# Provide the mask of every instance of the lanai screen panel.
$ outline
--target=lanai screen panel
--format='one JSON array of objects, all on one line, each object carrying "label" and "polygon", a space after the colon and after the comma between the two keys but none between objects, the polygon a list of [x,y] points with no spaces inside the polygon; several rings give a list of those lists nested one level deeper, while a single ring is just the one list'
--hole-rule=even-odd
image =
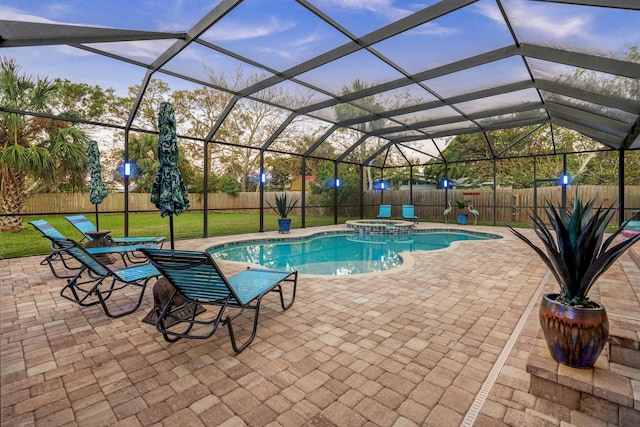
[{"label": "lanai screen panel", "polygon": [[[640,11],[617,9],[613,7],[601,7],[528,0],[503,0],[505,11],[520,42],[546,46],[571,51],[625,60],[639,61],[630,58],[630,47],[640,45],[640,32],[637,27],[640,20]],[[602,1],[603,6],[613,6],[615,1]]]},{"label": "lanai screen panel", "polygon": [[373,95],[359,98],[352,101],[353,104],[365,108],[369,107],[374,113],[382,114],[389,116],[390,112],[400,110],[406,109],[430,102],[438,101],[436,97],[430,93],[423,87],[417,84],[410,84],[394,89],[377,93]]},{"label": "lanai screen panel", "polygon": [[403,142],[398,143],[399,149],[404,153],[411,157],[418,156],[421,160],[421,164],[431,160],[441,159],[437,140],[429,139],[419,139],[419,140]]},{"label": "lanai screen panel", "polygon": [[498,157],[508,157],[512,155],[519,156],[523,152],[528,153],[527,147],[535,147],[548,141],[547,137],[548,127],[547,123],[540,125],[533,125],[516,128],[487,131],[486,135],[497,158]]},{"label": "lanai screen panel", "polygon": [[411,144],[396,144],[396,149],[402,153],[403,157],[407,160],[406,164],[415,165],[424,163],[435,157],[428,154],[431,153],[435,154],[433,144],[429,141],[422,140]]},{"label": "lanai screen panel", "polygon": [[[361,117],[367,117],[371,115],[371,112],[348,103],[341,103],[318,110],[315,110],[309,113],[310,116],[335,123]],[[354,127],[359,127],[357,123]],[[364,122],[366,126],[366,122]]]},{"label": "lanai screen panel", "polygon": [[460,121],[464,120],[463,116],[458,112],[449,106],[442,106],[425,110],[414,112],[393,117],[394,120],[409,126],[422,126],[427,125],[431,122],[443,121],[452,122]]},{"label": "lanai screen panel", "polygon": [[[619,115],[614,111],[619,108],[637,116],[640,111],[640,80],[586,69],[537,59],[527,59],[534,75],[538,79],[552,81],[552,85],[544,85],[549,90],[541,93],[553,120],[559,124],[576,130],[612,148],[619,148],[623,143],[631,127],[619,120]],[[618,100],[608,97],[614,90]],[[580,100],[589,102],[585,106],[578,105]],[[562,100],[557,97],[558,92],[565,96]],[[562,101],[555,105],[553,101]],[[596,102],[590,102],[591,98]]]},{"label": "lanai screen panel", "polygon": [[[20,69],[20,73],[25,73],[33,76],[46,77],[52,81],[56,79],[67,80],[72,83],[84,83],[90,86],[99,86],[104,89],[113,88],[119,96],[123,97],[127,96],[128,88],[140,84],[145,74],[145,70],[132,64],[113,60],[103,56],[78,50],[67,46],[9,48],[0,50],[2,57],[15,59]],[[108,123],[122,126],[126,124],[129,112],[134,108],[132,103],[128,105],[122,105],[121,111],[110,114],[102,119]],[[54,114],[59,114],[63,111],[53,111]],[[92,58],[88,65],[87,61],[88,57]],[[78,76],[79,71],[82,77]]]},{"label": "lanai screen panel", "polygon": [[288,111],[282,109],[266,103],[251,99],[243,98],[236,103],[222,124],[219,130],[215,135],[215,139],[229,144],[260,149],[276,131],[289,115]]},{"label": "lanai screen panel", "polygon": [[399,150],[398,146],[394,144],[390,146],[388,151],[385,153],[384,162],[385,160],[384,167],[393,167],[397,169],[404,166],[407,166],[408,164],[407,158],[401,150]]},{"label": "lanai screen panel", "polygon": [[[376,137],[368,137],[362,136],[360,144],[350,147],[350,150],[344,158],[346,161],[358,164],[373,165],[382,166],[388,149],[391,144],[388,140]],[[380,152],[380,154],[370,162],[368,161],[375,152]]]},{"label": "lanai screen panel", "polygon": [[380,137],[391,140],[395,140],[400,138],[411,137],[424,137],[424,133],[414,130],[402,130],[398,131],[395,131],[387,133],[380,133]]},{"label": "lanai screen panel", "polygon": [[169,72],[176,73],[201,82],[211,84],[231,92],[236,92],[256,82],[274,75],[262,68],[199,44],[192,43],[171,59],[163,68]]},{"label": "lanai screen panel", "polygon": [[361,133],[350,129],[341,129],[333,132],[312,151],[309,153],[313,156],[325,159],[335,160],[347,149],[352,145],[354,141],[358,139]]},{"label": "lanai screen panel", "polygon": [[511,124],[518,124],[525,121],[530,122],[542,122],[546,120],[547,116],[546,111],[542,108],[521,112],[508,113],[500,115],[490,115],[492,116],[474,118],[475,122],[486,129],[493,129],[497,126],[501,128],[509,128]]},{"label": "lanai screen panel", "polygon": [[636,103],[640,103],[640,76],[633,78],[588,69],[576,66],[562,64],[535,58],[528,58],[527,61],[532,71],[534,78],[559,83],[574,88],[579,89],[614,98],[620,98],[634,101]]},{"label": "lanai screen panel", "polygon": [[424,133],[434,138],[450,136],[460,134],[464,134],[476,132],[480,131],[478,125],[468,120],[459,122],[439,125],[433,126],[428,126],[421,129]]},{"label": "lanai screen panel", "polygon": [[369,2],[328,2],[325,0],[309,0],[309,3],[319,8],[331,18],[348,31],[358,37],[369,33],[394,21],[402,18],[439,2],[436,0],[424,0],[418,3],[412,0],[400,0],[392,2],[381,2],[377,3]]},{"label": "lanai screen panel", "polygon": [[532,88],[520,90],[499,95],[485,97],[455,104],[453,106],[466,115],[472,115],[481,113],[484,111],[496,110],[502,108],[518,108],[524,106],[530,106],[533,108],[540,105],[540,97],[537,91]]},{"label": "lanai screen panel", "polygon": [[176,41],[168,38],[167,40],[145,40],[126,42],[92,43],[83,45],[92,50],[103,52],[108,55],[112,55],[149,66],[165,51]]},{"label": "lanai screen panel", "polygon": [[289,80],[286,80],[279,83],[256,92],[252,96],[256,98],[268,101],[273,97],[273,93],[278,93],[282,99],[281,103],[285,107],[291,108],[292,110],[296,110],[325,101],[332,99],[329,95]]},{"label": "lanai screen panel", "polygon": [[268,148],[269,150],[280,151],[288,153],[302,155],[331,127],[330,123],[306,116],[301,115],[294,118],[290,124],[277,136]]},{"label": "lanai screen panel", "polygon": [[224,17],[215,25],[202,35],[202,39],[278,71],[283,71],[347,42],[349,39],[296,2],[284,2],[280,0],[246,0]]},{"label": "lanai screen panel", "polygon": [[[196,117],[191,112],[192,108],[197,109],[199,104],[206,103],[211,110],[215,109],[212,99],[202,94],[204,87],[186,80],[157,72],[149,83],[140,101],[140,107],[135,111],[135,115],[131,124],[134,129],[158,133],[158,118],[161,103],[166,101],[174,104],[176,115],[177,135],[195,136],[191,128],[198,125],[195,123]],[[132,86],[129,91],[130,95],[135,98],[139,89],[139,82]],[[206,120],[203,116],[199,118]]]},{"label": "lanai screen panel", "polygon": [[542,90],[540,92],[544,99],[559,104],[566,105],[573,108],[610,118],[618,121],[631,127],[635,122],[637,116],[621,109],[600,105],[594,102],[591,102],[555,93]]},{"label": "lanai screen panel", "polygon": [[529,79],[530,77],[521,57],[515,56],[507,58],[495,61],[453,73],[448,74],[428,80],[424,82],[428,87],[445,99],[459,95],[491,88],[510,83],[514,83]]},{"label": "lanai screen panel", "polygon": [[[503,20],[501,25],[493,20],[502,18],[494,0],[482,0],[469,6],[462,8],[373,45],[375,49],[396,63],[410,74],[415,74],[432,69],[485,52],[512,44],[513,40]],[[406,49],[407,45],[416,48]]]},{"label": "lanai screen panel", "polygon": [[363,87],[367,87],[404,77],[401,74],[372,54],[365,50],[359,50],[351,54],[340,58],[297,76],[299,80],[312,84],[335,95],[343,95],[352,92]]}]

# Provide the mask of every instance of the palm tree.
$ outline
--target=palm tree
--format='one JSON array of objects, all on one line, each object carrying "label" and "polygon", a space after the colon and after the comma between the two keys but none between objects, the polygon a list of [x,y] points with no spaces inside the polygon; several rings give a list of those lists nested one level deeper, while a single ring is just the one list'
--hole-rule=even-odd
[{"label": "palm tree", "polygon": [[[131,134],[129,141],[129,161],[135,165],[133,174],[130,179],[135,185],[135,192],[150,192],[154,180],[159,168],[158,153],[158,136],[151,134]],[[117,155],[121,160],[124,156],[124,152],[118,152]]]},{"label": "palm tree", "polygon": [[[3,231],[20,231],[23,218],[20,214],[25,203],[27,192],[32,189],[58,189],[62,187],[73,189],[84,189],[87,166],[86,144],[87,140],[85,133],[71,126],[66,121],[45,119],[12,112],[2,111],[0,115],[0,211],[10,216],[0,216],[0,226]],[[30,112],[48,112],[48,106],[55,95],[57,86],[45,77],[33,80],[31,76],[20,74],[20,68],[13,59],[1,58],[0,63],[0,105],[6,109]]]}]

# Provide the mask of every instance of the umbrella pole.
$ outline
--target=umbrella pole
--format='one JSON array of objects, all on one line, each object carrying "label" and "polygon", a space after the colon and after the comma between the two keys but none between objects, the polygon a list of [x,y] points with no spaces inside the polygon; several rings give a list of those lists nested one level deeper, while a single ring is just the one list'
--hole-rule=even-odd
[{"label": "umbrella pole", "polygon": [[171,250],[174,250],[174,234],[173,219],[173,215],[169,215],[170,219],[170,236]]},{"label": "umbrella pole", "polygon": [[100,230],[99,226],[98,213],[98,204],[95,204],[95,209],[96,225],[96,229],[99,230]]}]

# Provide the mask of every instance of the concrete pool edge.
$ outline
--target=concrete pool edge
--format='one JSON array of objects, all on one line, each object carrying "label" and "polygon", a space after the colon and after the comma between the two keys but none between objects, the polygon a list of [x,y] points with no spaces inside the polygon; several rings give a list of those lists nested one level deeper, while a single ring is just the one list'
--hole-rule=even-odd
[{"label": "concrete pool edge", "polygon": [[[276,231],[251,233],[235,235],[211,237],[204,239],[208,242],[198,246],[195,250],[207,252],[212,247],[242,242],[254,242],[268,240],[280,240],[308,238],[334,232],[353,232],[344,224],[306,228],[292,229],[290,233],[284,236]],[[438,223],[418,223],[414,230],[418,232],[423,231],[448,231],[489,235],[500,237],[495,239],[479,240],[469,240],[452,242],[448,247],[432,251],[420,251],[421,254],[438,253],[455,250],[459,244],[472,244],[480,242],[503,242],[510,234],[507,229],[502,227],[476,226],[471,227],[465,226],[459,227]],[[400,252],[399,255],[403,261],[400,266],[387,270],[377,272],[342,275],[324,275],[304,273],[298,273],[302,277],[359,278],[364,278],[382,274],[386,275],[412,269],[415,265],[416,261],[410,252]],[[216,258],[216,262],[258,267],[263,267],[258,264],[240,261],[220,260]]]}]

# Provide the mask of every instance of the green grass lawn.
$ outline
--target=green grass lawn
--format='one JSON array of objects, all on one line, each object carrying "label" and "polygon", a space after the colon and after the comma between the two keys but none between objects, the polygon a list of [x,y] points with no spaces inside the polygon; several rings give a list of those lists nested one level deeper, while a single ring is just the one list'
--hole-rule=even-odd
[{"label": "green grass lawn", "polygon": [[[25,229],[19,233],[0,233],[0,258],[12,258],[29,255],[46,254],[51,251],[48,239],[42,237],[41,233],[34,229],[28,222],[37,219],[42,219],[46,220],[67,237],[79,241],[83,236],[62,216],[47,216],[37,217],[31,216],[25,218],[23,225]],[[255,214],[221,213],[211,213],[208,217],[208,236],[230,235],[254,232],[259,232],[259,215]],[[129,218],[129,237],[143,236],[169,236],[169,217],[162,218],[159,214],[155,213],[130,213]],[[188,212],[174,218],[174,235],[177,240],[203,237],[203,214],[199,212]],[[119,237],[124,236],[124,214],[99,214],[100,229],[111,230],[112,237]],[[309,227],[333,224],[333,216],[322,217],[316,216],[306,216],[306,226]],[[264,221],[264,231],[270,231],[278,230],[277,215],[265,214]],[[291,225],[292,229],[301,228],[301,217],[293,216]],[[88,218],[95,223],[95,214],[86,214]],[[343,223],[350,218],[339,218],[339,223]]]}]

